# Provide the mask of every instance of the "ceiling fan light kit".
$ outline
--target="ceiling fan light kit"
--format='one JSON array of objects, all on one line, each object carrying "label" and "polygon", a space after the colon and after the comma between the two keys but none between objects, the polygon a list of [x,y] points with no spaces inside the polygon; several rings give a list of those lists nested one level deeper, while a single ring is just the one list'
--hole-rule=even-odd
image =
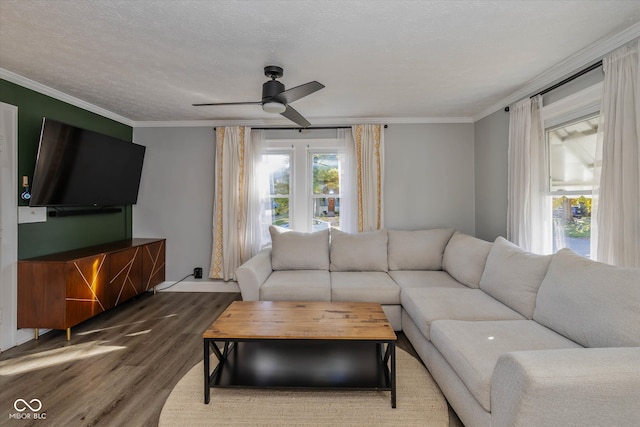
[{"label": "ceiling fan light kit", "polygon": [[275,113],[279,114],[283,113],[286,109],[285,105],[278,102],[270,101],[262,104],[262,108],[264,112],[271,113]]},{"label": "ceiling fan light kit", "polygon": [[264,74],[271,79],[263,84],[261,101],[241,102],[213,103],[205,103],[193,104],[193,106],[212,106],[261,104],[264,112],[279,114],[292,121],[301,127],[306,128],[312,124],[288,104],[292,102],[320,90],[325,87],[320,82],[314,81],[286,90],[284,84],[276,80],[284,75],[281,67],[272,65],[264,67]]}]

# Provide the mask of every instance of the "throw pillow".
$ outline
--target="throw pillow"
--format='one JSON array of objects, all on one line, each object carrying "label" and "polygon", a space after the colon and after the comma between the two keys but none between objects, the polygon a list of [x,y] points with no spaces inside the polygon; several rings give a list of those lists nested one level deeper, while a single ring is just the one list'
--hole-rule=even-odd
[{"label": "throw pillow", "polygon": [[430,230],[422,230],[410,231],[388,230],[388,256],[389,270],[441,270],[444,251],[446,245],[455,230],[452,229],[434,229]]},{"label": "throw pillow", "polygon": [[443,258],[443,269],[459,282],[471,288],[479,288],[479,283],[484,270],[487,257],[492,245],[492,243],[462,233],[456,232],[451,238],[446,246]]},{"label": "throw pillow", "polygon": [[380,230],[372,232],[353,234],[346,233],[332,227],[331,234],[330,271],[388,271],[387,252],[387,240],[388,238],[386,230]]},{"label": "throw pillow", "polygon": [[539,255],[526,251],[502,237],[498,237],[492,247],[487,258],[485,269],[480,282],[480,289],[524,316],[528,319],[532,319],[538,290],[546,274],[552,255]]},{"label": "throw pillow", "polygon": [[305,233],[293,231],[284,231],[274,226],[270,226],[269,229],[271,235],[272,245],[272,253],[271,258],[273,270],[329,270],[329,232],[327,229],[309,233]]}]

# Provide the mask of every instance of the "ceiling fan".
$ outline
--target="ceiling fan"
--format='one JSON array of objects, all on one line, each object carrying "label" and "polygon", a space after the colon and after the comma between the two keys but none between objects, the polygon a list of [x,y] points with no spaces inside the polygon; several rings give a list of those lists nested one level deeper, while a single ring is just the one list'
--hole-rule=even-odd
[{"label": "ceiling fan", "polygon": [[314,81],[286,90],[284,84],[276,80],[283,76],[283,68],[271,65],[264,68],[264,74],[271,79],[263,84],[262,93],[262,97],[261,101],[239,102],[215,103],[201,103],[193,104],[193,106],[211,106],[234,105],[242,105],[261,104],[264,111],[270,113],[278,113],[302,127],[305,128],[312,124],[288,104],[313,93],[325,87],[321,83]]}]

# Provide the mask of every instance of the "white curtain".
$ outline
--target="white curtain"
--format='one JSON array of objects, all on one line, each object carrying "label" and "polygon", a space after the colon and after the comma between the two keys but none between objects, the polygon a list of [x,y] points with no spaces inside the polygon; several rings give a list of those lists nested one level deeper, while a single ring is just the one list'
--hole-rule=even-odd
[{"label": "white curtain", "polygon": [[547,158],[542,115],[542,96],[537,96],[531,99],[525,99],[510,107],[509,143],[508,150],[508,193],[507,238],[514,243],[529,251],[542,254],[552,253],[551,212],[550,199],[547,195]]},{"label": "white curtain", "polygon": [[270,240],[268,228],[271,222],[269,188],[269,177],[262,161],[262,156],[265,151],[265,138],[263,130],[251,130],[250,142],[245,149],[245,156],[246,162],[245,173],[246,199],[245,226],[241,233],[242,239],[241,262],[244,263],[264,247]]},{"label": "white curtain", "polygon": [[596,226],[595,240],[592,234],[592,247],[596,247],[596,260],[615,265],[630,267],[640,267],[640,95],[639,52],[640,40],[619,49],[603,59],[603,69],[605,74],[599,127],[598,152],[602,156],[601,161],[596,160],[596,174],[600,173],[600,184],[596,192],[597,203],[595,210]]},{"label": "white curtain", "polygon": [[244,127],[217,127],[216,134],[215,185],[213,215],[213,242],[210,278],[227,280],[235,280],[235,269],[241,265],[242,257],[242,242],[244,238],[243,231],[246,226],[246,184],[245,180],[246,166],[246,142],[250,137],[251,129]]},{"label": "white curtain", "polygon": [[384,131],[382,125],[368,125],[355,125],[352,129],[355,146],[357,198],[357,232],[363,232],[372,231],[382,228],[384,223],[383,212],[384,153]]},{"label": "white curtain", "polygon": [[358,229],[357,186],[357,178],[356,171],[357,167],[355,157],[355,147],[351,129],[337,129],[337,141],[340,171],[340,229],[348,233],[356,233]]}]

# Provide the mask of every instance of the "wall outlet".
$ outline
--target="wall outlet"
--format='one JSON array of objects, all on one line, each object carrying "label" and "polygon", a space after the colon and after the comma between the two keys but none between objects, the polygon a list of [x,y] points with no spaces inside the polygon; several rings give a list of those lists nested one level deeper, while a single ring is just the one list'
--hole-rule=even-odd
[{"label": "wall outlet", "polygon": [[203,275],[202,277],[203,272],[202,268],[198,267],[197,266],[194,270],[193,274],[195,279],[202,279]]}]

